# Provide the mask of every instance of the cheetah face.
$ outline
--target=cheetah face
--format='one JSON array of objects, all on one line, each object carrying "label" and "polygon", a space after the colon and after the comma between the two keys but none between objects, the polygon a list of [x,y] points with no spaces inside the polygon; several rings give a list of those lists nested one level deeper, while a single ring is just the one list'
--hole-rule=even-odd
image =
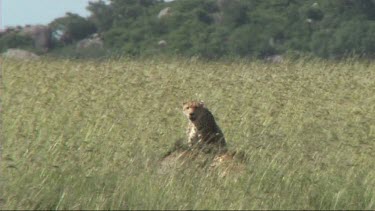
[{"label": "cheetah face", "polygon": [[192,101],[188,101],[190,102],[183,103],[183,111],[184,113],[187,117],[189,119],[193,122],[197,120],[201,115],[203,112],[204,105],[203,102]]}]

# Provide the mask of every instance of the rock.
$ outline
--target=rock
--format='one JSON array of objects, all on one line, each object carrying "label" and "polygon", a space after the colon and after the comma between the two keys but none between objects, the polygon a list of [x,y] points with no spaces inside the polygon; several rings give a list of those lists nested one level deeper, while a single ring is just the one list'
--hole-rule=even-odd
[{"label": "rock", "polygon": [[31,52],[25,50],[19,49],[9,49],[2,55],[6,58],[16,59],[23,60],[35,60],[40,58],[39,56]]},{"label": "rock", "polygon": [[224,19],[223,17],[223,13],[221,12],[216,12],[218,13],[213,13],[211,16],[214,21],[215,24],[222,24]]},{"label": "rock", "polygon": [[271,47],[274,47],[275,45],[275,41],[273,37],[272,36],[269,40],[269,42],[268,42]]},{"label": "rock", "polygon": [[77,49],[95,48],[103,48],[103,42],[97,33],[96,33],[87,38],[82,40],[77,43],[76,48]]},{"label": "rock", "polygon": [[158,174],[169,174],[173,172],[185,169],[190,169],[193,167],[199,167],[194,169],[194,170],[215,171],[220,177],[224,177],[228,175],[232,177],[244,174],[246,169],[245,160],[246,162],[246,157],[244,154],[242,157],[235,154],[241,154],[234,151],[228,152],[220,154],[209,154],[203,152],[186,149],[187,150],[176,149],[178,150],[172,151],[163,157],[160,161],[158,169]]},{"label": "rock", "polygon": [[158,42],[158,46],[162,48],[166,47],[167,43],[165,40],[161,40]]},{"label": "rock", "polygon": [[282,55],[274,55],[266,57],[266,59],[264,59],[268,62],[273,63],[282,63],[283,61],[284,60]]},{"label": "rock", "polygon": [[161,19],[163,18],[171,15],[171,11],[172,12],[170,7],[165,7],[167,8],[162,9],[157,16],[159,18],[157,19]]},{"label": "rock", "polygon": [[35,48],[39,50],[47,51],[49,49],[51,42],[51,31],[49,27],[48,26],[40,25],[32,25],[34,26],[28,25],[20,30],[20,34],[22,35],[31,37],[33,39]]}]

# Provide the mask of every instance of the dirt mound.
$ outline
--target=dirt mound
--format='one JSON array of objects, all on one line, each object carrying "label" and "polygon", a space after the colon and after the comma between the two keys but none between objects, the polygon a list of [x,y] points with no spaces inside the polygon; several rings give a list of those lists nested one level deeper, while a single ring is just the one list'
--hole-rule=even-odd
[{"label": "dirt mound", "polygon": [[239,152],[232,150],[228,150],[224,152],[217,153],[209,152],[208,153],[200,150],[194,149],[190,149],[186,146],[182,146],[180,142],[176,142],[175,146],[164,155],[161,160],[160,163],[159,173],[163,174],[169,172],[173,170],[177,170],[187,168],[192,165],[197,166],[203,169],[218,170],[221,176],[225,176],[231,173],[240,173],[244,172],[245,168],[245,163],[246,157],[244,153]]}]

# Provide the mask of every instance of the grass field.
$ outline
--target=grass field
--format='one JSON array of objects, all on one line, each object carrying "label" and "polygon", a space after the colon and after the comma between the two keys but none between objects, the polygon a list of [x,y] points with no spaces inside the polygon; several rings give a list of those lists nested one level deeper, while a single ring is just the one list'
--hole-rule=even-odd
[{"label": "grass field", "polygon": [[[142,60],[122,59],[110,61],[43,60],[31,62],[2,61],[3,76],[2,105],[2,143],[0,193],[0,209],[375,209],[375,64],[351,59],[338,62],[305,59],[277,64],[267,64],[259,61],[207,62],[183,59]],[[187,121],[180,110],[182,102],[189,99],[201,99],[214,114],[227,139],[230,150],[243,152],[246,158],[241,161],[242,170],[223,174],[223,168],[209,168],[194,160],[187,161],[182,167],[170,168],[161,172],[161,158],[179,140],[184,140]]]}]

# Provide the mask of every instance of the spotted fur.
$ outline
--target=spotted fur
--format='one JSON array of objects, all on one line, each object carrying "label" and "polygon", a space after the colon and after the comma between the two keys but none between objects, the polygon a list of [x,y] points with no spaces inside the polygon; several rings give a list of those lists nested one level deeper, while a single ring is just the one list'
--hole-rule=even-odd
[{"label": "spotted fur", "polygon": [[203,102],[194,101],[191,101],[183,103],[183,112],[189,121],[187,132],[188,138],[188,143],[190,147],[197,145],[195,144],[202,145],[215,145],[225,149],[226,143],[226,139],[225,141],[224,135],[218,125],[217,125],[213,115],[205,106]]}]

